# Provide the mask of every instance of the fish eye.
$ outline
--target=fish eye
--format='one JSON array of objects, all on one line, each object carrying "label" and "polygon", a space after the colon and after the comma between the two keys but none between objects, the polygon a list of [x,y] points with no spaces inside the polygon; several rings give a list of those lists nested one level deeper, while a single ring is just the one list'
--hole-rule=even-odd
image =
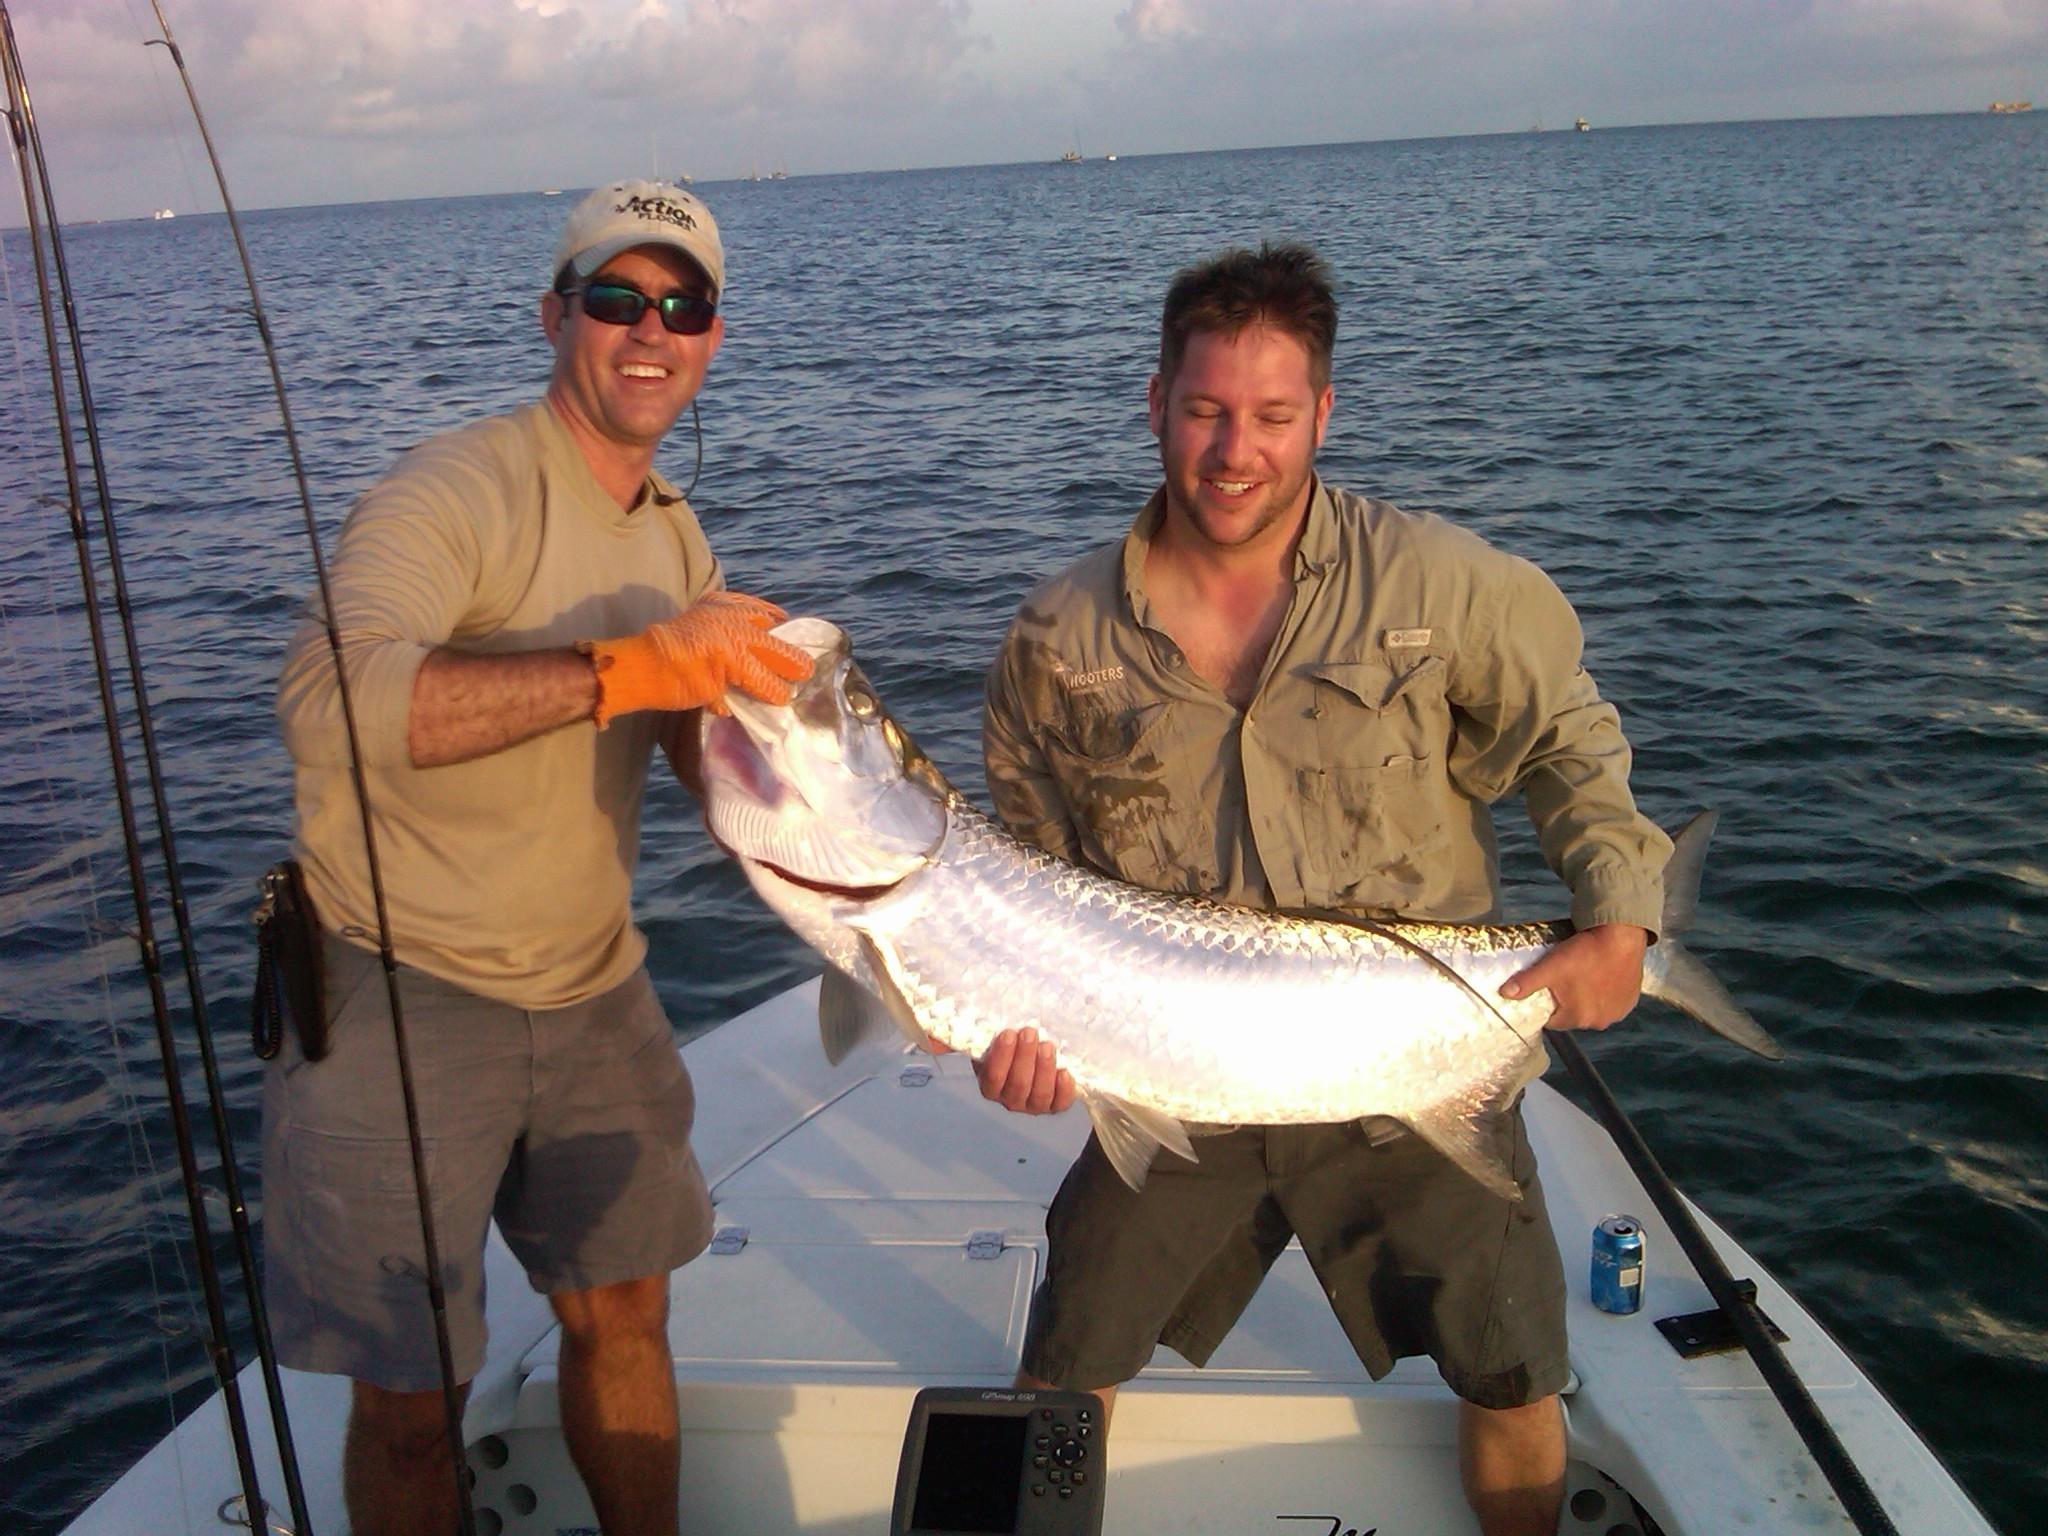
[{"label": "fish eye", "polygon": [[865,685],[849,682],[844,691],[848,709],[857,719],[866,720],[874,718],[880,711],[879,700]]}]

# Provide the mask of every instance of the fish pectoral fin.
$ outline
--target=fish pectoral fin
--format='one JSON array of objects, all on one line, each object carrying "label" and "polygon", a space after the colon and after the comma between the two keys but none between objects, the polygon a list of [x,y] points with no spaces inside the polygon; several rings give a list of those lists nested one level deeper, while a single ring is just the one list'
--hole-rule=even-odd
[{"label": "fish pectoral fin", "polygon": [[[910,1004],[898,985],[886,954],[870,935],[859,934],[859,944],[874,984],[876,998],[888,1018],[914,1046],[927,1052],[936,1051],[931,1037],[917,1020]],[[823,1025],[821,996],[821,1030]]]},{"label": "fish pectoral fin", "polygon": [[882,998],[838,969],[828,965],[821,979],[818,1012],[821,1045],[830,1064],[837,1066],[859,1046],[879,1038],[894,1038],[901,1028],[895,1013]]},{"label": "fish pectoral fin", "polygon": [[1190,1162],[1199,1161],[1180,1122],[1161,1111],[1107,1094],[1083,1093],[1083,1099],[1101,1147],[1117,1172],[1133,1190],[1142,1189],[1154,1156],[1163,1147]]},{"label": "fish pectoral fin", "polygon": [[1417,1116],[1400,1118],[1410,1129],[1496,1195],[1513,1202],[1521,1201],[1522,1192],[1514,1177],[1515,1140],[1512,1115],[1504,1108],[1477,1108],[1449,1103]]}]

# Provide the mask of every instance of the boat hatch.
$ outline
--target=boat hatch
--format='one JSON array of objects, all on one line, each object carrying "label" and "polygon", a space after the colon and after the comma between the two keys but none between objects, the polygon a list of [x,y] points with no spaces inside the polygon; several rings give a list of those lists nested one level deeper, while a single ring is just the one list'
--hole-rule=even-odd
[{"label": "boat hatch", "polygon": [[[723,1203],[718,1212],[719,1229],[745,1228],[746,1239],[728,1252],[709,1253],[676,1274],[668,1336],[680,1382],[810,1380],[847,1373],[879,1373],[912,1381],[1007,1381],[1016,1368],[1039,1266],[1038,1242],[1031,1236],[1004,1242],[988,1259],[970,1253],[970,1240],[1004,1228],[987,1206],[934,1202],[851,1202],[821,1211],[814,1201],[764,1199]],[[560,1422],[553,1401],[560,1332],[552,1331],[526,1355],[516,1421],[523,1424]],[[1016,1212],[1028,1232],[1042,1216],[1029,1207]]]},{"label": "boat hatch", "polygon": [[968,1058],[956,1054],[935,1058],[916,1056],[883,1057],[874,1073],[734,1168],[717,1171],[714,1193],[719,1202],[762,1194],[797,1195],[826,1200],[859,1199],[1031,1202],[1043,1212],[1086,1139],[1089,1122],[1079,1110],[1056,1116],[1010,1115],[979,1097]]}]

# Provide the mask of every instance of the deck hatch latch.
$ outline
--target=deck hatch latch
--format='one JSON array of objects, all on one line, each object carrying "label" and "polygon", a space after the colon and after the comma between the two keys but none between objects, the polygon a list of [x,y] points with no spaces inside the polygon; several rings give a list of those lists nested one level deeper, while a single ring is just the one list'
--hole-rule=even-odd
[{"label": "deck hatch latch", "polygon": [[747,1244],[750,1230],[745,1226],[732,1225],[717,1228],[707,1250],[712,1255],[727,1256],[739,1253]]},{"label": "deck hatch latch", "polygon": [[999,1257],[1004,1245],[1004,1232],[1000,1230],[978,1230],[970,1233],[966,1245],[968,1257],[972,1260],[993,1260]]},{"label": "deck hatch latch", "polygon": [[923,1087],[929,1084],[933,1076],[933,1068],[929,1063],[917,1062],[904,1066],[899,1075],[899,1082],[901,1086],[913,1088]]}]

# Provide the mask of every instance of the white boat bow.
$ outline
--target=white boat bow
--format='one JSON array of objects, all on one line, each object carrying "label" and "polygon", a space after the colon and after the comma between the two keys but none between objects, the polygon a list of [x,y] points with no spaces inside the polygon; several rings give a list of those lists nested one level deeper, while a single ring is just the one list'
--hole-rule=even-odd
[{"label": "white boat bow", "polygon": [[[674,1275],[671,1332],[682,1423],[683,1528],[686,1532],[876,1536],[887,1529],[903,1431],[915,1393],[925,1385],[1008,1386],[1017,1365],[1032,1291],[1043,1269],[1045,1209],[1089,1128],[1084,1115],[1010,1115],[981,1100],[966,1058],[871,1053],[828,1067],[816,1041],[814,981],[785,993],[682,1048],[698,1089],[697,1151],[714,1190],[719,1234],[712,1250]],[[1854,1530],[1746,1354],[1680,1360],[1653,1319],[1712,1305],[1607,1136],[1542,1082],[1526,1104],[1569,1286],[1571,1495],[1562,1531],[1617,1536],[1699,1536]],[[1427,1360],[1407,1360],[1378,1384],[1356,1362],[1298,1246],[1290,1246],[1208,1368],[1198,1372],[1167,1350],[1119,1395],[1108,1461],[1106,1532],[1475,1532],[1458,1490],[1454,1400]],[[560,1432],[553,1316],[493,1232],[487,1261],[491,1340],[465,1416],[481,1531],[512,1536],[596,1531]],[[1991,1536],[1991,1528],[1907,1423],[1815,1320],[1704,1215],[1700,1220],[1735,1275],[1755,1278],[1763,1310],[1788,1334],[1787,1355],[1904,1536]],[[70,1536],[247,1529],[219,1398],[199,1409],[69,1527]],[[287,1399],[316,1530],[344,1532],[338,1463],[348,1384],[287,1371]],[[1594,1222],[1615,1210],[1643,1217],[1650,1259],[1645,1308],[1630,1317],[1599,1313],[1589,1301],[1586,1255]],[[286,1529],[260,1380],[251,1364],[242,1382],[277,1530]]]}]

